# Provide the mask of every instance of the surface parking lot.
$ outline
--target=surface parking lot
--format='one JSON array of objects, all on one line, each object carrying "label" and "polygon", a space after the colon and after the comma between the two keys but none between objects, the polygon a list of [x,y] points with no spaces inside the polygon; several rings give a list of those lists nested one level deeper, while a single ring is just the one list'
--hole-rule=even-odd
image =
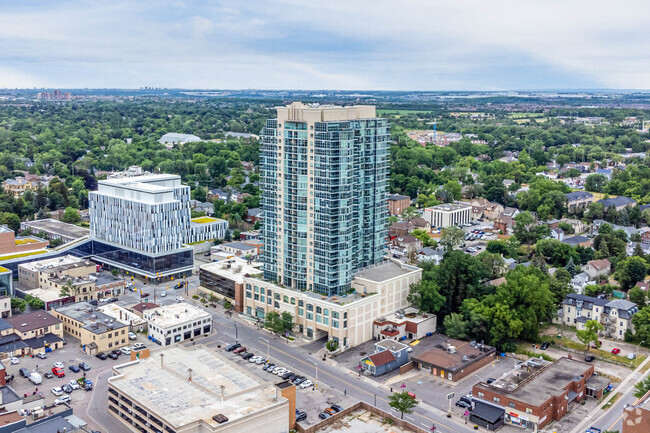
[{"label": "surface parking lot", "polygon": [[[320,420],[318,416],[323,410],[333,404],[337,404],[345,408],[355,403],[353,399],[330,387],[319,382],[317,387],[300,388],[300,384],[296,386],[296,407],[299,411],[308,413],[306,420],[300,422],[301,425],[306,426],[318,423]],[[283,381],[281,377],[263,370],[263,364],[258,365],[242,359],[242,355],[224,351],[227,344],[222,344],[220,350],[222,354],[253,373],[261,379],[270,382],[278,382]],[[296,369],[294,365],[286,365],[283,363],[279,363],[271,359],[272,362],[279,366],[289,369],[293,373],[306,377],[313,382],[315,382],[315,369],[311,372],[306,372]],[[254,354],[266,357],[266,353],[256,353]]]}]

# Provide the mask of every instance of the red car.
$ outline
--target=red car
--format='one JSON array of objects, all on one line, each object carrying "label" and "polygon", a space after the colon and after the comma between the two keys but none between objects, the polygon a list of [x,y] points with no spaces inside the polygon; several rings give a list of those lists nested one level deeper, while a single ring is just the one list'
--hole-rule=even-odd
[{"label": "red car", "polygon": [[240,347],[234,350],[233,353],[234,353],[238,354],[246,351],[247,350],[246,347],[242,347],[244,346]]},{"label": "red car", "polygon": [[618,348],[613,348],[615,349],[612,349],[611,353],[615,355],[619,354],[622,351]]},{"label": "red car", "polygon": [[65,376],[64,370],[60,368],[56,367],[55,367],[53,368],[52,369],[52,373],[56,376],[60,378]]}]

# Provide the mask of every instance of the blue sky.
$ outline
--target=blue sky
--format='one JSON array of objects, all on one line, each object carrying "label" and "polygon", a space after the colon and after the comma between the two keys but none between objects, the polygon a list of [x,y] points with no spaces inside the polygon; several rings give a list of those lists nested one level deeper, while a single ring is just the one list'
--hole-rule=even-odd
[{"label": "blue sky", "polygon": [[383,0],[169,1],[162,0],[60,1],[3,2],[0,14],[0,87],[103,87],[138,88],[142,86],[227,89],[259,88],[274,89],[469,90],[588,88],[650,89],[650,25],[650,8],[645,0],[498,0],[486,1],[464,0]]}]

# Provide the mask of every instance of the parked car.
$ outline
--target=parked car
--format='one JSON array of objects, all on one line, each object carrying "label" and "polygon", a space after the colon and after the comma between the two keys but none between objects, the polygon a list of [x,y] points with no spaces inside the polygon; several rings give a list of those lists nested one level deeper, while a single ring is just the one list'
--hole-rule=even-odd
[{"label": "parked car", "polygon": [[490,384],[496,381],[496,379],[494,378],[488,378],[487,381],[488,384]]},{"label": "parked car", "polygon": [[79,373],[80,371],[79,367],[76,365],[73,364],[69,366],[69,370],[73,371],[75,373]]},{"label": "parked car", "polygon": [[550,345],[551,344],[547,342],[543,342],[541,346],[540,345],[541,350],[546,350]]},{"label": "parked car", "polygon": [[26,378],[29,377],[29,370],[23,367],[24,368],[20,368],[19,372],[21,376]]},{"label": "parked car", "polygon": [[129,332],[128,335],[130,340],[136,340],[137,338],[136,334],[132,332]]},{"label": "parked car", "polygon": [[334,410],[330,408],[325,408],[323,412],[330,415],[333,415],[337,412],[335,411]]},{"label": "parked car", "polygon": [[612,349],[611,353],[615,355],[619,354],[622,351],[618,348],[613,348],[615,349]]},{"label": "parked car", "polygon": [[53,367],[64,369],[65,368],[63,363],[61,362],[55,362],[54,364],[53,362]]},{"label": "parked car", "polygon": [[91,369],[90,365],[84,362],[82,362],[78,364],[79,368],[84,371],[89,371]]},{"label": "parked car", "polygon": [[472,399],[471,395],[466,395],[461,397],[460,396],[460,400],[465,402],[471,405],[473,402],[473,397]]},{"label": "parked car", "polygon": [[19,364],[19,359],[15,357],[11,357],[10,360],[10,364],[12,365]]},{"label": "parked car", "polygon": [[338,405],[331,405],[331,408],[336,412],[341,412],[343,409],[344,408]]},{"label": "parked car", "polygon": [[296,385],[298,385],[302,383],[306,380],[308,379],[304,378],[306,377],[300,376],[299,377],[295,379],[293,383]]},{"label": "parked car", "polygon": [[248,360],[256,355],[252,354],[254,353],[249,352],[242,354],[242,359],[247,360]]},{"label": "parked car", "polygon": [[290,377],[292,373],[291,372],[287,372],[285,373],[280,377],[284,380],[290,379],[288,378]]},{"label": "parked car", "polygon": [[255,362],[258,366],[259,365],[266,363],[266,359],[263,357],[258,358]]},{"label": "parked car", "polygon": [[584,359],[587,362],[592,362],[595,358],[595,356],[591,355],[586,355]]},{"label": "parked car", "polygon": [[634,353],[630,353],[627,355],[627,359],[632,360],[634,360],[636,358],[636,354]]},{"label": "parked car", "polygon": [[45,378],[50,379],[54,377],[54,375],[50,372],[45,372],[44,374]]},{"label": "parked car", "polygon": [[471,404],[463,400],[459,400],[454,404],[459,407],[468,409],[471,408]]},{"label": "parked car", "polygon": [[307,416],[306,412],[300,412],[296,414],[296,420],[297,422],[305,420],[307,417]]},{"label": "parked car", "polygon": [[46,359],[47,357],[47,355],[43,352],[39,352],[34,355],[41,359]]},{"label": "parked car", "polygon": [[61,387],[64,392],[69,394],[72,393],[73,389],[70,385],[66,384],[65,384]]},{"label": "parked car", "polygon": [[111,298],[107,301],[110,303],[117,302],[118,300],[118,298],[114,297]]},{"label": "parked car", "polygon": [[246,347],[240,346],[233,350],[233,353],[238,354],[246,351]]},{"label": "parked car", "polygon": [[102,360],[106,360],[108,357],[105,353],[101,352],[103,353],[99,353],[95,356],[98,358]]},{"label": "parked car", "polygon": [[310,387],[313,386],[313,382],[310,380],[306,380],[299,384],[300,388],[305,389]]},{"label": "parked car", "polygon": [[57,378],[65,377],[65,374],[63,369],[58,367],[54,367],[53,369],[52,367],[52,372]]},{"label": "parked car", "polygon": [[262,369],[265,371],[269,369],[271,369],[275,367],[275,364],[273,363],[268,363],[264,365]]},{"label": "parked car", "polygon": [[297,374],[291,373],[289,377],[287,379],[288,381],[292,382],[299,376],[295,375]]},{"label": "parked car", "polygon": [[77,381],[73,379],[72,378],[69,382],[69,386],[73,389],[72,390],[80,389],[80,387]]},{"label": "parked car", "polygon": [[116,353],[110,352],[107,356],[112,359],[115,360],[116,360],[120,357]]},{"label": "parked car", "polygon": [[130,348],[126,347],[122,347],[120,350],[122,354],[129,355],[131,352]]},{"label": "parked car", "polygon": [[140,342],[136,342],[133,346],[133,349],[145,348],[146,346],[145,344]]},{"label": "parked car", "polygon": [[64,395],[66,396],[62,396],[56,399],[54,402],[55,405],[60,405],[65,403],[69,403],[71,401],[71,397],[68,395]]},{"label": "parked car", "polygon": [[228,352],[230,352],[242,346],[238,343],[234,343],[229,345],[224,349]]},{"label": "parked car", "polygon": [[59,396],[63,395],[63,389],[62,391],[61,387],[55,387],[51,389],[51,391],[54,395],[58,397]]},{"label": "parked car", "polygon": [[319,418],[324,420],[330,417],[331,417],[331,415],[327,413],[323,412],[319,414]]}]

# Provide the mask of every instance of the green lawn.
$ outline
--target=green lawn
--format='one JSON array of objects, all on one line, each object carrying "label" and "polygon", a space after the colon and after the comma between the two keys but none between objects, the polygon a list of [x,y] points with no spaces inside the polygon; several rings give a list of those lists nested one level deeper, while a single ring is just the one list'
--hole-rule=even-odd
[{"label": "green lawn", "polygon": [[377,109],[377,114],[380,115],[385,115],[385,114],[402,116],[412,114],[429,113],[433,112],[429,110],[415,110],[393,109]]}]

